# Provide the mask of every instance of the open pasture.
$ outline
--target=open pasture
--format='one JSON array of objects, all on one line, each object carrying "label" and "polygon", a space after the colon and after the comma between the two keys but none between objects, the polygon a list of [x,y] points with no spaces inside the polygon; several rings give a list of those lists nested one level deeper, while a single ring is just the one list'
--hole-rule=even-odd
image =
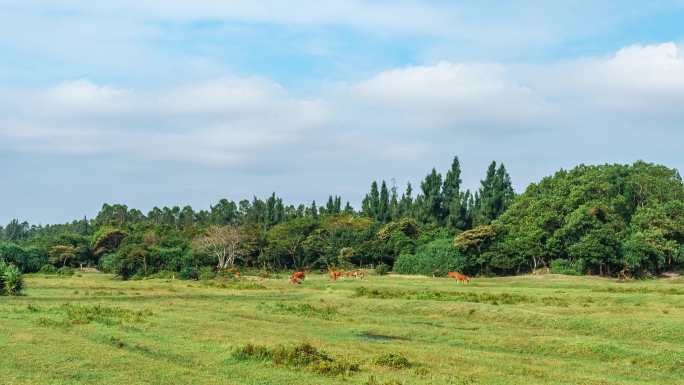
[{"label": "open pasture", "polygon": [[589,385],[628,384],[684,384],[684,279],[619,282],[607,279],[550,275],[476,279],[466,286],[449,279],[406,276],[367,276],[364,280],[344,278],[332,283],[325,275],[308,275],[302,285],[289,285],[286,274],[266,279],[246,276],[238,280],[189,281],[157,279],[121,282],[106,274],[84,273],[69,277],[28,275],[25,296],[0,298],[0,383],[8,385],[39,384],[275,384],[585,384]]}]

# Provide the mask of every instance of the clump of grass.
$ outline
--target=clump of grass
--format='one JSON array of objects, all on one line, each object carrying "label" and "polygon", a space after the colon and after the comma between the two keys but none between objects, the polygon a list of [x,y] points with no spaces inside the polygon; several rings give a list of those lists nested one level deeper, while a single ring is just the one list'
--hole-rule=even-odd
[{"label": "clump of grass", "polygon": [[40,317],[37,321],[38,325],[43,327],[58,328],[65,328],[70,326],[70,323],[63,319],[59,320],[57,320],[50,318],[44,317]]},{"label": "clump of grass", "polygon": [[483,293],[473,292],[439,291],[426,290],[416,291],[396,289],[380,288],[371,289],[364,287],[355,288],[354,296],[378,299],[396,299],[450,301],[478,303],[484,303],[494,305],[504,305],[527,304],[534,303],[549,306],[568,306],[568,301],[560,297],[537,297],[511,293]]},{"label": "clump of grass", "polygon": [[427,368],[423,367],[419,367],[414,370],[414,374],[418,376],[424,377],[429,375],[430,373],[430,372]]},{"label": "clump of grass", "polygon": [[231,356],[238,361],[251,360],[270,362],[276,365],[297,368],[304,368],[323,375],[334,376],[348,374],[359,371],[361,367],[357,364],[346,359],[339,359],[319,350],[311,344],[305,343],[289,347],[281,345],[271,348],[259,345],[248,344],[235,350]]},{"label": "clump of grass", "polygon": [[676,295],[684,295],[684,289],[674,288],[676,287],[662,288],[636,287],[607,287],[603,288],[594,288],[590,290],[593,292],[620,293],[630,294],[634,293],[639,294],[653,294]]},{"label": "clump of grass", "polygon": [[250,360],[256,360],[265,361],[270,360],[271,356],[271,350],[265,346],[259,345],[255,345],[250,343],[238,348],[233,351],[232,356],[235,360],[241,361]]},{"label": "clump of grass", "polygon": [[327,320],[330,320],[334,318],[338,315],[338,311],[336,307],[330,305],[316,306],[309,304],[290,304],[278,302],[274,304],[268,305],[262,303],[259,307],[260,310],[274,313],[287,314],[291,314],[303,317],[314,317]]},{"label": "clump of grass", "polygon": [[390,380],[382,382],[381,382],[374,377],[376,376],[370,376],[367,380],[363,385],[402,385],[402,383],[397,380]]},{"label": "clump of grass", "polygon": [[210,280],[202,281],[202,285],[213,287],[225,289],[242,290],[262,290],[267,289],[267,287],[257,282],[251,281],[245,281],[234,279],[218,279],[214,280]]},{"label": "clump of grass", "polygon": [[93,322],[108,325],[113,325],[125,323],[130,323],[134,324],[144,322],[146,317],[152,313],[145,311],[133,311],[116,307],[112,307],[100,305],[92,305],[64,304],[62,307],[66,314],[68,320],[73,324],[87,324]]},{"label": "clump of grass", "polygon": [[411,362],[404,356],[400,354],[394,353],[386,353],[378,356],[373,359],[373,364],[378,366],[382,366],[397,369],[401,369],[408,368],[412,366]]},{"label": "clump of grass", "polygon": [[112,336],[111,336],[109,340],[110,343],[114,346],[120,349],[127,347],[127,344],[122,340],[116,337]]},{"label": "clump of grass", "polygon": [[[143,310],[139,311],[134,311],[117,307],[112,307],[100,305],[90,305],[70,304],[68,303],[56,308],[51,309],[62,315],[61,319],[55,319],[42,317],[38,319],[39,326],[54,327],[67,327],[73,325],[80,325],[93,323],[97,323],[109,326],[120,325],[131,325],[144,323],[151,312]],[[33,308],[29,307],[29,310],[35,312],[41,310],[38,308]]]}]

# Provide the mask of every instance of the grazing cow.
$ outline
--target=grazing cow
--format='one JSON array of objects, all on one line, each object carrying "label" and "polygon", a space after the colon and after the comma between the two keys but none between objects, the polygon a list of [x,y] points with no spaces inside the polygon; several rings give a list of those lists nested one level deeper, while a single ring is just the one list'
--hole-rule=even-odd
[{"label": "grazing cow", "polygon": [[330,271],[329,274],[331,280],[335,281],[342,276],[343,272],[344,271]]},{"label": "grazing cow", "polygon": [[470,277],[467,276],[458,272],[450,272],[449,271],[448,276],[454,279],[458,282],[469,283],[470,281]]},{"label": "grazing cow", "polygon": [[302,282],[305,278],[305,273],[301,271],[297,271],[299,272],[294,272],[291,276],[289,280],[290,283],[295,284],[301,284]]},{"label": "grazing cow", "polygon": [[354,270],[346,273],[347,278],[348,277],[361,278],[361,279],[364,278],[364,274],[363,271],[359,270]]}]

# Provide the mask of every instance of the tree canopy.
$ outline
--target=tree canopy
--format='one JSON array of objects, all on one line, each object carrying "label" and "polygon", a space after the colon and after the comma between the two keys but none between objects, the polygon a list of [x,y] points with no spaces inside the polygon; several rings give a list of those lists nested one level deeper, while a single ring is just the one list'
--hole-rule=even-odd
[{"label": "tree canopy", "polygon": [[680,268],[684,263],[684,187],[677,171],[663,166],[640,162],[629,165],[581,165],[569,171],[563,170],[527,187],[523,194],[516,196],[507,170],[503,164],[492,161],[476,191],[463,190],[460,160],[455,156],[444,174],[433,168],[422,180],[417,191],[407,182],[401,194],[393,179],[373,181],[358,211],[338,195],[330,194],[324,204],[287,204],[274,193],[264,199],[254,197],[237,201],[222,199],[207,209],[196,211],[191,206],[153,207],[147,214],[123,204],[105,204],[93,219],[84,218],[63,224],[37,226],[15,219],[0,229],[0,259],[24,272],[75,266],[93,266],[124,278],[139,277],[167,270],[177,272],[245,266],[272,269],[328,269],[346,266],[397,265],[397,271],[442,275],[445,269],[456,268],[470,274],[516,274],[551,265],[581,274],[629,275],[647,275]]}]

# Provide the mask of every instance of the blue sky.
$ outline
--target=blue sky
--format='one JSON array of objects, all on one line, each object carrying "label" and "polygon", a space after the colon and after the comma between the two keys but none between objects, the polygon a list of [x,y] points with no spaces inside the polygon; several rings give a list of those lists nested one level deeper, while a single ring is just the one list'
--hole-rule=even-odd
[{"label": "blue sky", "polygon": [[461,157],[465,187],[475,188],[490,160],[504,161],[518,190],[558,169],[582,163],[629,162],[642,159],[682,169],[684,129],[684,1],[566,1],[562,2],[414,1],[181,1],[123,0],[115,2],[0,0],[0,209],[0,224],[15,217],[37,223],[60,222],[96,214],[103,202],[118,202],[147,211],[155,205],[191,205],[199,210],[224,197],[236,200],[275,191],[291,203],[322,202],[333,192],[357,205],[373,179],[395,180],[401,190],[408,180],[416,184],[432,166],[445,171],[454,155]]}]

